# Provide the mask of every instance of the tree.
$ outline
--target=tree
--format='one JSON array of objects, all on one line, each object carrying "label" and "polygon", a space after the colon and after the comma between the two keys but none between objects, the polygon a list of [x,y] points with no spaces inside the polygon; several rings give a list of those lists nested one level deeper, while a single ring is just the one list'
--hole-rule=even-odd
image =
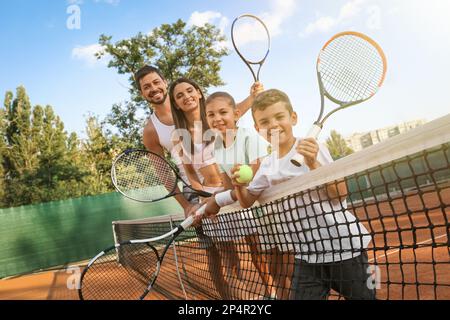
[{"label": "tree", "polygon": [[73,192],[82,183],[86,173],[82,161],[74,161],[75,154],[79,154],[80,149],[76,150],[76,134],[68,140],[64,125],[58,116],[54,114],[52,107],[47,105],[44,109],[40,106],[31,107],[25,88],[18,87],[15,99],[11,92],[6,92],[4,104],[5,108],[0,110],[0,132],[2,136],[0,143],[0,206],[9,207],[63,199],[82,194],[83,189],[78,193]]},{"label": "tree", "polygon": [[6,143],[5,139],[6,135],[6,111],[2,108],[0,106],[0,208],[4,206],[5,204],[4,198],[5,194],[6,183],[5,168],[5,156],[7,151],[6,147]]},{"label": "tree", "polygon": [[96,55],[99,60],[108,54],[111,58],[108,67],[117,69],[119,74],[129,74],[131,101],[124,104],[115,104],[104,123],[117,128],[121,138],[132,142],[136,148],[141,145],[141,133],[144,117],[137,115],[141,108],[144,112],[144,116],[150,112],[147,102],[142,99],[133,77],[135,72],[146,64],[154,65],[159,68],[169,83],[182,76],[194,79],[205,91],[212,86],[218,86],[224,84],[219,74],[222,57],[228,55],[228,50],[222,45],[226,39],[215,26],[208,24],[200,27],[196,26],[187,27],[185,22],[179,20],[172,24],[163,24],[159,27],[154,29],[148,34],[140,33],[132,38],[119,41],[115,44],[111,43],[112,36],[100,35],[99,43],[104,49]]},{"label": "tree", "polygon": [[40,139],[39,165],[32,176],[34,182],[33,185],[39,188],[34,192],[39,195],[39,202],[44,202],[63,199],[78,195],[72,193],[73,189],[68,187],[72,184],[78,185],[87,174],[80,165],[81,163],[77,163],[73,161],[73,149],[71,156],[69,153],[67,132],[64,129],[64,125],[59,117],[54,114],[53,110],[50,106],[46,106],[42,123],[42,133]]},{"label": "tree", "polygon": [[111,55],[111,60],[107,66],[117,68],[119,74],[129,74],[131,86],[130,90],[135,102],[143,102],[134,80],[133,75],[137,70],[146,64],[156,65],[165,76],[169,83],[182,76],[186,76],[194,80],[205,90],[212,86],[224,85],[219,75],[221,58],[229,52],[222,44],[226,39],[215,26],[208,24],[201,26],[192,26],[186,29],[186,23],[180,20],[172,24],[163,24],[146,35],[140,33],[134,37],[120,41],[115,44],[111,43],[112,36],[101,35],[98,43],[105,49],[97,54],[98,60],[107,54]]},{"label": "tree", "polygon": [[17,88],[15,99],[11,91],[6,93],[4,102],[6,123],[4,131],[5,131],[6,152],[4,154],[4,171],[6,186],[3,199],[4,203],[9,205],[14,204],[24,204],[30,201],[29,193],[27,193],[27,186],[24,180],[37,166],[37,145],[32,137],[31,122],[31,105],[25,89],[23,86]]},{"label": "tree", "polygon": [[97,118],[92,115],[88,117],[86,131],[88,138],[83,144],[84,161],[89,171],[86,181],[89,186],[88,193],[92,195],[104,193],[113,190],[110,179],[110,172],[112,159],[117,152],[113,147],[115,144],[107,136],[104,132],[104,129]]},{"label": "tree", "polygon": [[[140,112],[145,114],[139,117],[139,112],[141,111],[136,103],[130,102],[126,102],[124,103],[120,103],[114,104],[110,112],[102,123],[102,124],[106,129],[106,134],[109,136],[115,136],[113,131],[117,131],[116,137],[118,141],[123,147],[124,149],[131,148],[143,148],[142,134],[145,123],[145,117],[148,116],[148,112]],[[111,126],[113,129],[107,128],[107,125]]]},{"label": "tree", "polygon": [[350,154],[354,153],[354,151],[349,147],[348,146],[344,139],[337,131],[333,130],[332,129],[330,136],[326,141],[327,146],[334,160],[336,160],[344,157]]}]

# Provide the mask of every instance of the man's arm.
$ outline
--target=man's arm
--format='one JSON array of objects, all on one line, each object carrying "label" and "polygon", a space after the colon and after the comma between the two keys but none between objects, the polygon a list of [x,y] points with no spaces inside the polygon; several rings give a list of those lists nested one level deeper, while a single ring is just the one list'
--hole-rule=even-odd
[{"label": "man's arm", "polygon": [[146,148],[146,149],[159,155],[163,157],[164,157],[164,148],[161,146],[157,132],[151,120],[149,119],[144,129],[143,136],[143,143]]},{"label": "man's arm", "polygon": [[[143,136],[143,143],[146,149],[159,155],[165,158],[164,148],[161,146],[157,132],[151,120],[148,121],[144,129]],[[182,194],[179,194],[174,197],[183,209],[186,217],[192,205],[186,199]],[[177,186],[176,192],[180,192]]]}]

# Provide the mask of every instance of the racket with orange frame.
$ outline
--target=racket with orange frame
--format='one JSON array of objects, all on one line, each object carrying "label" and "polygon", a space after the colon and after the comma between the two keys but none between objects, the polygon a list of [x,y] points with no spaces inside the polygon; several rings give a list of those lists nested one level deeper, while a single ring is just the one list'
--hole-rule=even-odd
[{"label": "racket with orange frame", "polygon": [[[306,137],[316,139],[319,135],[325,122],[330,116],[339,111],[361,103],[368,100],[374,96],[383,84],[385,79],[387,68],[387,62],[386,57],[381,47],[371,38],[361,33],[355,32],[342,32],[332,37],[321,50],[317,60],[317,66],[316,68],[321,98],[321,106],[320,113],[317,120],[309,131]],[[325,97],[339,106],[332,110],[324,116],[325,108]],[[301,167],[304,163],[304,158],[301,154],[297,154],[290,160],[294,165]]]}]

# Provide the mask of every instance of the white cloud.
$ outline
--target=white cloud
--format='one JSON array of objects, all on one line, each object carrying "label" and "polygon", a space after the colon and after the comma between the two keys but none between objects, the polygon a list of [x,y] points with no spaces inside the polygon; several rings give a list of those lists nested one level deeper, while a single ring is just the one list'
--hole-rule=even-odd
[{"label": "white cloud", "polygon": [[[397,15],[406,20],[406,23],[410,26],[411,30],[422,33],[427,34],[430,38],[446,36],[450,36],[450,21],[449,17],[450,7],[450,1],[446,0],[429,0],[425,2],[418,0],[410,0],[406,2],[398,0],[394,2],[398,8]],[[443,40],[442,43],[448,43],[448,41]]]},{"label": "white cloud", "polygon": [[271,8],[270,12],[268,12],[261,14],[261,18],[266,24],[269,30],[272,37],[278,36],[283,33],[282,27],[282,23],[293,15],[295,12],[297,4],[294,0],[271,0]]},{"label": "white cloud", "polygon": [[95,54],[103,51],[104,49],[101,45],[97,44],[91,44],[93,45],[83,46],[78,46],[73,49],[71,55],[73,59],[82,61],[86,63],[89,67],[92,67],[98,64],[105,65],[107,64],[109,57],[108,55],[104,56],[103,56],[101,60],[98,60],[95,55]]},{"label": "white cloud", "polygon": [[350,19],[358,15],[361,10],[361,6],[367,1],[365,0],[353,0],[349,2],[348,2],[341,7],[339,16],[338,20],[341,21],[348,19]]},{"label": "white cloud", "polygon": [[[268,12],[256,13],[265,23],[269,31],[272,38],[283,33],[282,27],[282,23],[294,14],[297,4],[295,0],[270,0],[270,9]],[[202,12],[195,11],[191,15],[188,21],[188,25],[202,26],[207,23],[216,25],[220,30],[222,34],[225,34],[225,29],[231,24],[230,19],[219,12],[213,11],[206,11]],[[240,36],[238,41],[242,44],[244,44],[251,40],[252,41],[265,40],[265,36],[264,33],[256,35],[256,39],[251,25],[246,24],[239,26],[238,32]],[[226,42],[222,43],[219,45],[230,49],[232,48],[231,40]]]},{"label": "white cloud", "polygon": [[[215,25],[219,28],[221,34],[223,35],[225,34],[225,30],[229,24],[229,19],[221,14],[222,13],[214,11],[210,11],[200,12],[196,11],[192,13],[188,21],[188,26],[199,26],[199,27],[203,26],[207,23]],[[217,49],[225,48],[229,49],[232,47],[230,41],[224,41],[217,44]]]},{"label": "white cloud", "polygon": [[341,7],[337,16],[318,15],[315,21],[308,24],[304,30],[300,34],[301,37],[306,37],[314,33],[318,32],[320,33],[327,32],[342,25],[346,24],[362,14],[362,13],[367,14],[366,26],[371,29],[381,29],[380,7],[373,5],[364,11],[363,9],[368,2],[368,0],[350,0]]},{"label": "white cloud", "polygon": [[[269,12],[264,12],[256,14],[262,19],[269,29],[271,36],[277,36],[283,32],[281,26],[283,22],[294,14],[297,5],[295,0],[270,0],[270,6],[271,8]],[[219,12],[213,11],[200,12],[196,11],[189,16],[188,25],[192,25],[201,26],[207,23],[215,24],[223,32],[228,25],[230,20]]]},{"label": "white cloud", "polygon": [[188,25],[203,26],[207,23],[213,24],[219,27],[220,30],[223,34],[225,29],[228,26],[229,22],[228,18],[224,16],[219,12],[213,11],[208,11],[202,12],[194,11],[196,12],[192,13],[188,21]]},{"label": "white cloud", "polygon": [[337,24],[337,20],[331,17],[325,16],[327,17],[321,17],[317,19],[314,23],[310,23],[306,28],[304,32],[305,36],[313,33],[317,31],[318,32],[327,32],[331,29]]},{"label": "white cloud", "polygon": [[206,23],[210,23],[218,18],[222,17],[222,14],[218,12],[213,11],[209,11],[201,12],[195,11],[195,12],[191,14],[191,16],[188,21],[188,25],[202,26],[206,24]]},{"label": "white cloud", "polygon": [[[270,34],[271,38],[281,35],[283,33],[282,24],[290,17],[294,14],[296,8],[296,4],[294,0],[271,0],[271,7],[270,11],[257,14],[265,24]],[[259,41],[266,41],[266,35],[263,28],[258,28],[258,23],[250,20],[244,21],[238,25],[235,34],[239,36],[235,40],[242,46],[249,43],[255,43]],[[254,31],[260,29],[260,31],[256,32]]]}]

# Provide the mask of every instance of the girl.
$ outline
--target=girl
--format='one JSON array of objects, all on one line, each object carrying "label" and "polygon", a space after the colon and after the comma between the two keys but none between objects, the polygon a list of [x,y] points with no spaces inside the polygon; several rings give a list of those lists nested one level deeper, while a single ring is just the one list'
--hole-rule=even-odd
[{"label": "girl", "polygon": [[[226,189],[234,189],[231,180],[233,175],[232,170],[236,164],[241,164],[250,165],[254,173],[258,170],[261,159],[267,155],[270,147],[269,143],[253,130],[238,127],[237,122],[241,115],[240,110],[236,108],[235,102],[232,96],[224,92],[216,92],[208,97],[206,101],[206,116],[209,127],[217,133],[215,145],[215,158],[219,166],[223,181]],[[263,247],[259,239],[252,217],[234,217],[238,220],[241,227],[236,230],[237,236],[234,240],[244,239],[250,249],[251,259],[265,285],[265,298],[273,298],[278,297],[282,298],[287,295],[281,290],[286,286],[278,281],[274,281],[271,275],[282,269],[274,263],[271,264],[270,269],[266,261],[265,255],[260,252],[259,248]],[[270,259],[272,263],[278,259]],[[267,247],[268,243],[263,246]],[[273,248],[265,248],[270,250]],[[276,289],[279,289],[277,294]]]},{"label": "girl", "polygon": [[[206,117],[205,108],[205,98],[200,88],[194,81],[185,78],[181,78],[172,83],[169,92],[172,111],[176,129],[174,139],[183,162],[186,174],[193,188],[203,190],[213,194],[224,190],[224,182],[218,166],[214,157],[215,133],[210,130]],[[221,238],[220,230],[205,230],[209,236],[216,238],[216,245],[222,249],[224,263],[228,265],[227,269],[232,270],[234,278],[239,278],[239,260],[234,242]],[[250,105],[255,94],[252,94],[239,108],[245,111]],[[252,93],[256,92],[260,87],[259,83],[252,86]],[[211,229],[218,229],[216,226]]]}]

